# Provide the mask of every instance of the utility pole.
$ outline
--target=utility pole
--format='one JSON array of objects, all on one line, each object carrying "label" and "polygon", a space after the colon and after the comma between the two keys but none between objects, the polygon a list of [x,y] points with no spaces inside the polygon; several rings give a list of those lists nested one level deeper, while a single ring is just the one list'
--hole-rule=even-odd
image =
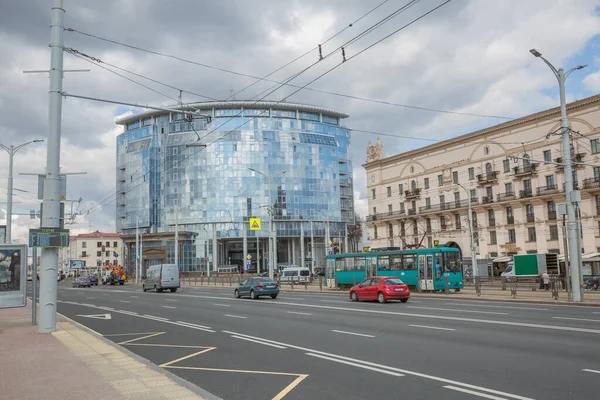
[{"label": "utility pole", "polygon": [[175,213],[176,220],[175,227],[175,250],[174,248],[175,263],[179,269],[179,263],[178,234],[178,208],[176,208]]},{"label": "utility pole", "polygon": [[310,221],[311,237],[311,271],[314,275],[315,259],[315,253],[314,240],[313,221]]},{"label": "utility pole", "polygon": [[139,264],[140,250],[139,243],[140,245],[139,228],[139,216],[136,220],[136,243],[135,260],[136,282],[136,283],[140,283],[140,271]]},{"label": "utility pole", "polygon": [[458,183],[456,184],[461,187],[466,193],[468,205],[468,216],[470,237],[470,241],[472,264],[473,272],[474,276],[479,276],[478,265],[476,255],[476,249],[474,237],[473,216],[472,209],[472,205],[470,193],[462,184]]},{"label": "utility pole", "polygon": [[[44,184],[43,205],[43,219],[40,227],[47,228],[58,228],[60,224],[60,149],[62,106],[63,60],[63,47],[64,17],[63,0],[54,0],[54,5],[52,9],[51,30],[51,39],[50,44],[51,54],[49,102],[49,126],[47,152],[46,176]],[[57,280],[58,256],[58,248],[41,248],[40,307],[38,333],[50,333],[56,331]]]},{"label": "utility pole", "polygon": [[575,212],[575,203],[579,202],[581,196],[579,191],[574,189],[573,181],[570,139],[570,130],[567,116],[565,90],[565,82],[569,74],[576,70],[583,69],[585,65],[572,68],[566,72],[561,68],[557,69],[536,50],[531,48],[530,52],[536,57],[542,59],[553,72],[559,82],[561,122],[562,150],[562,157],[564,161],[565,188],[567,215],[567,227],[569,250],[571,259],[570,265],[573,301],[578,302],[583,301],[582,297],[580,280],[581,250],[578,245],[579,232]]}]

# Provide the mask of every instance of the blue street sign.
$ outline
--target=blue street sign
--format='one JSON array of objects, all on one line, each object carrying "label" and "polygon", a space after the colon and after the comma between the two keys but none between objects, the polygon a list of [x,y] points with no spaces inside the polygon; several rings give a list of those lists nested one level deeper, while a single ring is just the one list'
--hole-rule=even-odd
[{"label": "blue street sign", "polygon": [[182,263],[178,263],[178,267],[181,268],[182,267]]}]

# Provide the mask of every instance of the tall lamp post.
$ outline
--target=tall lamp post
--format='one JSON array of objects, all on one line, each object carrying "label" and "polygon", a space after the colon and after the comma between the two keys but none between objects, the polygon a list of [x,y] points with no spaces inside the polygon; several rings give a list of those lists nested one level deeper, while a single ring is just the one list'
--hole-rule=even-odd
[{"label": "tall lamp post", "polygon": [[471,200],[470,192],[462,184],[458,183],[456,184],[461,187],[465,191],[467,195],[468,207],[468,216],[470,236],[471,253],[473,272],[475,276],[479,276],[478,266],[476,256],[476,250],[474,236],[473,222],[473,218]]},{"label": "tall lamp post", "polygon": [[275,175],[268,175],[261,172],[252,168],[248,169],[262,176],[267,179],[268,185],[268,209],[270,214],[269,229],[269,252],[270,256],[269,261],[269,278],[272,279],[274,278],[274,262],[275,258],[274,253],[276,246],[274,242],[273,235],[273,227],[274,213],[273,206],[271,200],[271,187],[272,179],[278,176],[285,174],[288,171],[283,171]]},{"label": "tall lamp post", "polygon": [[573,190],[572,159],[571,160],[570,136],[568,120],[566,108],[565,89],[565,81],[570,74],[575,71],[583,68],[587,65],[582,65],[572,68],[566,72],[561,68],[557,69],[535,49],[531,49],[530,53],[536,57],[542,59],[547,66],[551,69],[558,81],[559,86],[560,98],[562,149],[562,157],[564,161],[565,188],[566,196],[568,239],[570,257],[572,289],[573,301],[577,302],[582,301],[580,279],[580,264],[581,250],[578,245],[578,231],[575,210],[575,203],[580,201],[580,196],[579,191]]},{"label": "tall lamp post", "polygon": [[6,215],[7,219],[6,226],[6,234],[5,239],[6,243],[11,243],[12,214],[13,182],[13,165],[14,155],[22,148],[30,144],[34,143],[43,142],[43,139],[37,139],[32,141],[31,141],[15,146],[12,145],[8,146],[0,143],[0,147],[2,147],[9,155],[9,175],[8,179],[7,200],[7,211]]}]

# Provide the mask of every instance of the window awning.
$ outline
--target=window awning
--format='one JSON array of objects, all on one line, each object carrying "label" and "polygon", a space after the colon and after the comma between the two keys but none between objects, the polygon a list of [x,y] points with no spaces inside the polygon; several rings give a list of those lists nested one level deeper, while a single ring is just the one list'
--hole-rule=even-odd
[{"label": "window awning", "polygon": [[504,256],[506,257],[502,257],[496,258],[492,260],[494,263],[497,262],[506,262],[511,261],[512,257],[508,256]]}]

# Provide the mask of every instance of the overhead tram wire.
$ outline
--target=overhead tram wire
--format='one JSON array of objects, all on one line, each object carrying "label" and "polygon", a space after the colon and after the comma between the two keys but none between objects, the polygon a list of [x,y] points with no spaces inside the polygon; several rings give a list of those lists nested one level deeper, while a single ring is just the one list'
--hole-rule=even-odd
[{"label": "overhead tram wire", "polygon": [[[226,69],[186,59],[173,55],[147,49],[88,33],[72,28],[65,28],[66,31],[76,33],[99,40],[104,41],[132,49],[160,56],[174,59],[183,62],[222,72],[258,80],[262,80],[273,83],[283,84],[282,82],[264,78],[257,76]],[[304,90],[357,100],[379,104],[425,111],[451,114],[468,116],[482,118],[488,118],[508,120],[515,119],[511,117],[459,112],[410,105],[372,99],[351,95],[307,87],[302,89]],[[288,83],[284,85],[297,88],[301,86]]]},{"label": "overhead tram wire", "polygon": [[[416,18],[407,24],[382,38],[344,61],[331,68],[299,88],[295,91],[281,100],[277,101],[275,105],[279,104],[305,88],[306,87],[336,69],[341,65],[380,43],[384,40],[390,37],[418,21],[450,2],[452,0],[446,0],[445,2]],[[215,143],[225,137],[232,132],[247,124],[248,120],[240,125],[224,134],[210,143],[201,148],[197,151],[185,156],[183,160],[185,160],[198,153],[203,149]],[[203,138],[207,137],[211,133],[215,132],[219,127],[236,117],[232,117],[218,127],[215,128],[206,134]],[[144,183],[143,182],[133,187],[129,188],[129,192]],[[88,210],[88,214],[90,213],[92,209]],[[114,196],[118,197],[117,192]],[[100,204],[96,206],[104,206]],[[261,98],[256,103],[262,100]]]},{"label": "overhead tram wire", "polygon": [[248,89],[261,82],[290,65],[303,58],[319,48],[347,30],[352,27],[361,20],[382,6],[390,0],[384,0],[383,2],[376,6],[348,25],[341,30],[330,37],[318,46],[312,48],[301,55],[292,60],[249,85],[246,86],[237,92],[228,97],[228,100],[235,97]]}]

